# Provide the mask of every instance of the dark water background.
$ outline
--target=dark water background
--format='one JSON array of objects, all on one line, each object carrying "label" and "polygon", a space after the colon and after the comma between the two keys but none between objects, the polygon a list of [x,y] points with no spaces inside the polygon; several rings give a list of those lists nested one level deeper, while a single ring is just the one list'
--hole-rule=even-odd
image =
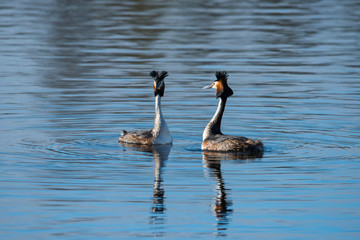
[{"label": "dark water background", "polygon": [[[147,238],[180,239],[355,239],[360,237],[360,32],[360,2],[356,0],[276,1],[255,0],[245,1],[134,1],[96,0],[64,1],[14,0],[0,3],[0,239],[133,239]],[[267,148],[263,158],[243,159],[233,155],[201,153],[200,148],[202,131],[216,109],[215,92],[200,89],[214,80],[214,71],[226,70],[230,73],[229,83],[235,93],[229,100],[223,121],[223,132],[262,140]],[[153,69],[169,71],[163,110],[174,139],[174,146],[151,149],[138,149],[117,144],[117,139],[122,129],[147,129],[153,126],[154,104],[151,78],[147,75]]]}]

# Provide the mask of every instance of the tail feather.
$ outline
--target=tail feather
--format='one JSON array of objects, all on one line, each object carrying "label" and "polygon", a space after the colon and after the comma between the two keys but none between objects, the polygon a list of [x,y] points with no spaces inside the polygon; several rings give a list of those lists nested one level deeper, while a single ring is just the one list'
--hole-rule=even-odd
[{"label": "tail feather", "polygon": [[126,135],[128,132],[126,130],[122,130],[122,136]]}]

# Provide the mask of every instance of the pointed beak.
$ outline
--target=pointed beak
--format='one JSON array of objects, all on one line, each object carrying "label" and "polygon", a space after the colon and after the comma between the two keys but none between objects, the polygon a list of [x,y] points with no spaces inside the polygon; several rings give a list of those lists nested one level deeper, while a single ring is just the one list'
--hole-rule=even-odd
[{"label": "pointed beak", "polygon": [[160,89],[161,83],[159,82],[155,84],[155,91],[161,90]]},{"label": "pointed beak", "polygon": [[207,89],[212,88],[215,83],[214,82],[209,85],[202,88],[203,89]]},{"label": "pointed beak", "polygon": [[154,81],[154,90],[156,91],[160,90],[163,84],[163,81]]},{"label": "pointed beak", "polygon": [[163,81],[158,81],[160,82],[154,82],[154,94],[156,97],[159,93],[160,96],[163,96],[164,92],[164,85],[165,85]]}]

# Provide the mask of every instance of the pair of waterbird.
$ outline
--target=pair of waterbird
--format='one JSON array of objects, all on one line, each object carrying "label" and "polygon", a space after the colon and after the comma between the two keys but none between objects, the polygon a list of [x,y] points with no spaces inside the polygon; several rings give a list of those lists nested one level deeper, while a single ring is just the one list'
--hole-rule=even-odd
[{"label": "pair of waterbird", "polygon": [[[258,140],[252,140],[245,137],[239,136],[226,135],[221,132],[221,122],[225,107],[227,98],[233,95],[233,92],[227,83],[229,74],[225,71],[219,71],[215,73],[216,79],[209,85],[203,88],[204,89],[212,88],[216,89],[216,98],[219,98],[219,103],[216,112],[206,127],[203,132],[203,137],[201,149],[205,151],[230,152],[241,152],[245,154],[261,154],[264,150],[263,143]],[[154,78],[155,111],[155,120],[153,129],[145,130],[140,130],[128,132],[124,130],[122,131],[122,135],[119,139],[119,142],[124,143],[147,145],[168,144],[172,144],[172,137],[169,130],[161,110],[161,98],[164,94],[165,86],[165,79],[169,74],[165,71],[151,71],[150,76]]]}]

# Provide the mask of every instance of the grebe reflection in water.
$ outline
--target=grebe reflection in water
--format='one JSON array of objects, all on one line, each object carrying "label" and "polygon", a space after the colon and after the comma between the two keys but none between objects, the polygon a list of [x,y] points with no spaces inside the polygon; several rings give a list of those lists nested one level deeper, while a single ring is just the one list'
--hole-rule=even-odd
[{"label": "grebe reflection in water", "polygon": [[233,202],[229,198],[229,192],[231,189],[225,186],[225,181],[223,177],[223,173],[221,167],[224,162],[232,164],[238,164],[247,163],[258,160],[260,156],[254,157],[232,152],[225,152],[203,151],[202,156],[204,166],[208,171],[209,176],[216,181],[216,195],[215,202],[212,206],[212,211],[213,211],[217,221],[217,234],[221,237],[226,236],[227,225],[228,225],[231,219],[229,218],[233,211],[231,207]]},{"label": "grebe reflection in water", "polygon": [[171,144],[155,145],[142,145],[134,144],[122,143],[123,146],[132,150],[135,151],[152,153],[154,160],[154,172],[153,195],[153,203],[151,209],[151,217],[150,215],[151,224],[163,224],[163,212],[166,210],[164,200],[165,191],[163,185],[163,179],[162,175],[166,160],[167,160],[172,146]]},{"label": "grebe reflection in water", "polygon": [[215,201],[215,204],[212,205],[212,210],[213,210],[217,220],[217,230],[222,232],[220,234],[221,236],[225,233],[221,231],[227,230],[227,226],[229,222],[228,216],[232,211],[231,207],[232,203],[227,196],[227,191],[222,174],[221,167],[221,162],[218,158],[213,156],[214,152],[202,152],[204,166],[209,170],[209,175],[216,180],[216,189],[217,193]]}]

